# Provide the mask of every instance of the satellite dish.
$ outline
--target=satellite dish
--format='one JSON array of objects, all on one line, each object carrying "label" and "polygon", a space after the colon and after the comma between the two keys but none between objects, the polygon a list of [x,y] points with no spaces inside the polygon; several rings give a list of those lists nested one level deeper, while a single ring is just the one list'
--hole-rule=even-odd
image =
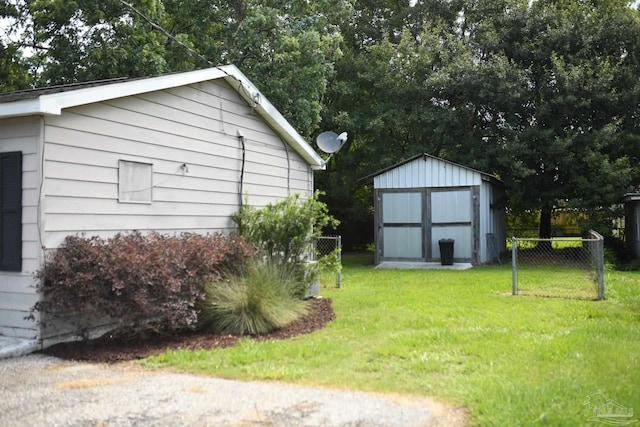
[{"label": "satellite dish", "polygon": [[344,144],[347,140],[347,132],[343,132],[339,135],[334,132],[328,131],[320,133],[316,139],[317,146],[324,152],[330,156],[322,162],[322,167],[324,168],[334,154],[341,149]]},{"label": "satellite dish", "polygon": [[346,137],[342,140],[335,132],[327,131],[323,132],[317,137],[316,141],[318,148],[327,154],[333,154],[337,152],[341,148]]}]

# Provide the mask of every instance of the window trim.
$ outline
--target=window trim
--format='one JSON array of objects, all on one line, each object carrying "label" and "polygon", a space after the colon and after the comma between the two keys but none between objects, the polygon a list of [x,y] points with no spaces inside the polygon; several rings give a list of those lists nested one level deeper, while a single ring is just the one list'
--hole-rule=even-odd
[{"label": "window trim", "polygon": [[[153,163],[131,160],[121,159],[118,162],[118,203],[135,204],[152,204],[153,200]],[[148,166],[148,175],[145,179],[145,183],[143,187],[139,189],[126,189],[124,184],[126,178],[122,175],[125,173],[126,165],[137,165]],[[126,193],[141,192],[148,191],[148,199],[142,200],[133,200],[122,196]]]}]

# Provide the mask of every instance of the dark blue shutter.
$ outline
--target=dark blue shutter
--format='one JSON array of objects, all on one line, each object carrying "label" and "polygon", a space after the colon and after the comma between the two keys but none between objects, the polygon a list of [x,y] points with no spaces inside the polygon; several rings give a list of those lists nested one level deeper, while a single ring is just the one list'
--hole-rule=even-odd
[{"label": "dark blue shutter", "polygon": [[21,271],[22,267],[22,152],[11,152],[9,153],[0,153],[0,270],[9,271]]}]

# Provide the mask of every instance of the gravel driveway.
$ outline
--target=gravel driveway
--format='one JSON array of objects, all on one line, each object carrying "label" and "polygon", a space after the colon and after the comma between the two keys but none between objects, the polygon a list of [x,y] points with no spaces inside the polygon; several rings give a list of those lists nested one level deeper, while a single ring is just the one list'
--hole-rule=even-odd
[{"label": "gravel driveway", "polygon": [[93,427],[148,426],[381,426],[389,427],[412,426],[464,426],[464,411],[446,406],[424,398],[393,396],[305,387],[280,383],[246,382],[146,370],[133,364],[103,365],[69,362],[41,354],[10,359],[0,360],[0,426],[89,426]]}]

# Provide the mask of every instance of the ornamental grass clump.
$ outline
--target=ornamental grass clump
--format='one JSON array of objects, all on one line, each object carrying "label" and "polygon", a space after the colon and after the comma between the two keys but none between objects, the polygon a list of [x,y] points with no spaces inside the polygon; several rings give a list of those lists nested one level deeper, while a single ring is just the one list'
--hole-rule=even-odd
[{"label": "ornamental grass clump", "polygon": [[199,303],[199,323],[202,328],[217,333],[240,335],[252,335],[261,334],[285,327],[304,316],[308,310],[308,303],[297,296],[300,284],[294,271],[279,263],[268,261],[255,261],[248,263],[243,272],[230,274],[223,280],[209,282],[204,285],[205,299]]},{"label": "ornamental grass clump", "polygon": [[[278,264],[296,277],[294,281],[298,284],[296,292],[296,296],[301,299],[306,297],[309,284],[314,281],[318,273],[318,263],[308,262],[314,258],[318,258],[314,243],[322,236],[323,228],[336,228],[339,222],[329,214],[327,206],[319,200],[321,192],[317,191],[310,197],[303,197],[299,194],[295,194],[277,202],[268,204],[261,209],[257,209],[246,202],[232,218],[238,226],[239,234],[248,244],[252,245],[258,255],[272,264]],[[334,267],[336,263],[322,262],[323,266]]]}]

